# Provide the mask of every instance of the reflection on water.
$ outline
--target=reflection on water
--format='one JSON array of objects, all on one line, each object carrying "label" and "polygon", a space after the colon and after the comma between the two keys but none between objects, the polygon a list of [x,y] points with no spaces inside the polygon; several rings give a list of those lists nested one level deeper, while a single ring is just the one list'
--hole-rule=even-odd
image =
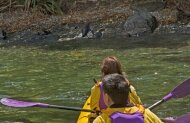
[{"label": "reflection on water", "polygon": [[[190,36],[182,34],[169,35],[157,35],[147,36],[140,38],[132,38],[128,39],[124,38],[96,40],[88,39],[73,40],[44,46],[33,47],[4,48],[0,49],[0,98],[9,97],[22,100],[29,100],[46,103],[60,105],[81,107],[89,94],[90,90],[94,83],[92,78],[100,79],[101,75],[99,65],[103,58],[109,55],[116,55],[121,61],[130,81],[135,87],[143,102],[148,106],[159,100],[183,80],[190,76]],[[42,123],[46,122],[51,123],[75,123],[78,116],[79,112],[54,109],[38,108],[12,108],[0,105],[0,121],[7,123],[19,122],[28,123]],[[177,116],[189,112],[190,105],[189,102],[190,97],[185,97],[186,98],[172,100],[158,107],[154,112],[158,114],[160,117]]]}]

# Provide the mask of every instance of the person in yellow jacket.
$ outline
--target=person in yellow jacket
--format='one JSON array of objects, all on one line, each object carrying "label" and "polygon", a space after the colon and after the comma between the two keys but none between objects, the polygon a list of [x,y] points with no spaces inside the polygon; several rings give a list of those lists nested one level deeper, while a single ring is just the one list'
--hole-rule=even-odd
[{"label": "person in yellow jacket", "polygon": [[[101,81],[97,82],[92,88],[91,91],[91,95],[90,108],[95,111],[101,111],[102,109],[106,109],[107,107],[103,100],[104,96],[103,98],[102,82]],[[121,64],[118,59],[114,56],[110,56],[106,57],[102,62],[101,69],[101,71],[103,75],[102,74],[103,78],[105,75],[116,73],[123,75],[125,73],[122,70]],[[128,102],[130,102],[134,104],[142,104],[140,97],[137,94],[135,89],[131,84],[130,86],[130,91],[131,89],[129,96]],[[126,81],[129,85],[129,82],[126,77]]]},{"label": "person in yellow jacket", "polygon": [[116,73],[114,74],[110,74],[105,76],[102,80],[102,87],[104,91],[104,100],[108,107],[108,108],[101,110],[102,114],[97,117],[93,122],[94,123],[163,123],[155,114],[148,109],[146,109],[141,105],[135,105],[132,103],[128,103],[128,100],[130,91],[130,87],[126,80],[124,76]]}]

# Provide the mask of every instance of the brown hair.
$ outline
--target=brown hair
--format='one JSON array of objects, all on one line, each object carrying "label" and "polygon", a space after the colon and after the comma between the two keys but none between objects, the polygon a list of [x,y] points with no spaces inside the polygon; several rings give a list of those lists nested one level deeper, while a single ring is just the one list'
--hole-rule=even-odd
[{"label": "brown hair", "polygon": [[103,72],[103,76],[110,74],[117,73],[122,75],[121,63],[119,61],[115,56],[109,56],[105,58],[102,62],[101,69],[102,74]]},{"label": "brown hair", "polygon": [[123,75],[116,73],[112,74],[110,74],[103,77],[102,81],[102,85],[105,93],[107,93],[110,97],[114,103],[114,104],[121,105],[126,105],[127,99],[128,101],[128,97],[130,90],[129,85],[126,81],[125,77]]}]

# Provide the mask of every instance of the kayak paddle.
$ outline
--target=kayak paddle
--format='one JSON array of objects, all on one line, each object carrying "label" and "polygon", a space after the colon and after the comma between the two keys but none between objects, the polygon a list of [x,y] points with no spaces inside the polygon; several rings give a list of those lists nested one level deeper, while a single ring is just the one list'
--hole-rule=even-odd
[{"label": "kayak paddle", "polygon": [[190,123],[190,114],[186,114],[184,115],[183,115],[175,119],[173,118],[165,118],[161,120],[164,121],[164,123]]},{"label": "kayak paddle", "polygon": [[89,109],[84,109],[76,107],[59,106],[57,105],[51,105],[43,103],[35,102],[22,101],[6,98],[2,98],[0,101],[2,104],[7,106],[20,108],[24,107],[22,108],[29,107],[35,107],[50,108],[62,109],[69,110],[77,111],[90,112],[95,112]]},{"label": "kayak paddle", "polygon": [[189,78],[185,80],[171,91],[170,93],[163,97],[164,98],[160,100],[152,105],[153,106],[151,106],[147,108],[151,110],[163,103],[173,98],[181,98],[186,96],[190,94],[190,78]]}]

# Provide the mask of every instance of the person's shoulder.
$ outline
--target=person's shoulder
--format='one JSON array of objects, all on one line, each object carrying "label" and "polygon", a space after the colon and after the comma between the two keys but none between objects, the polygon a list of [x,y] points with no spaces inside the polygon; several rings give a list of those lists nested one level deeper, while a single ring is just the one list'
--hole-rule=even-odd
[{"label": "person's shoulder", "polygon": [[145,119],[145,122],[148,123],[153,123],[151,122],[158,123],[163,123],[158,116],[148,109],[145,109],[144,115]]},{"label": "person's shoulder", "polygon": [[155,114],[151,111],[149,109],[145,109],[144,114],[148,116],[154,117]]},{"label": "person's shoulder", "polygon": [[100,85],[101,81],[100,81],[96,83],[95,84],[91,89],[91,96],[92,94],[96,96],[100,93]]},{"label": "person's shoulder", "polygon": [[134,86],[130,84],[130,90],[132,91],[136,91],[135,87]]},{"label": "person's shoulder", "polygon": [[98,87],[99,87],[102,82],[101,81],[97,81],[91,89]]}]

